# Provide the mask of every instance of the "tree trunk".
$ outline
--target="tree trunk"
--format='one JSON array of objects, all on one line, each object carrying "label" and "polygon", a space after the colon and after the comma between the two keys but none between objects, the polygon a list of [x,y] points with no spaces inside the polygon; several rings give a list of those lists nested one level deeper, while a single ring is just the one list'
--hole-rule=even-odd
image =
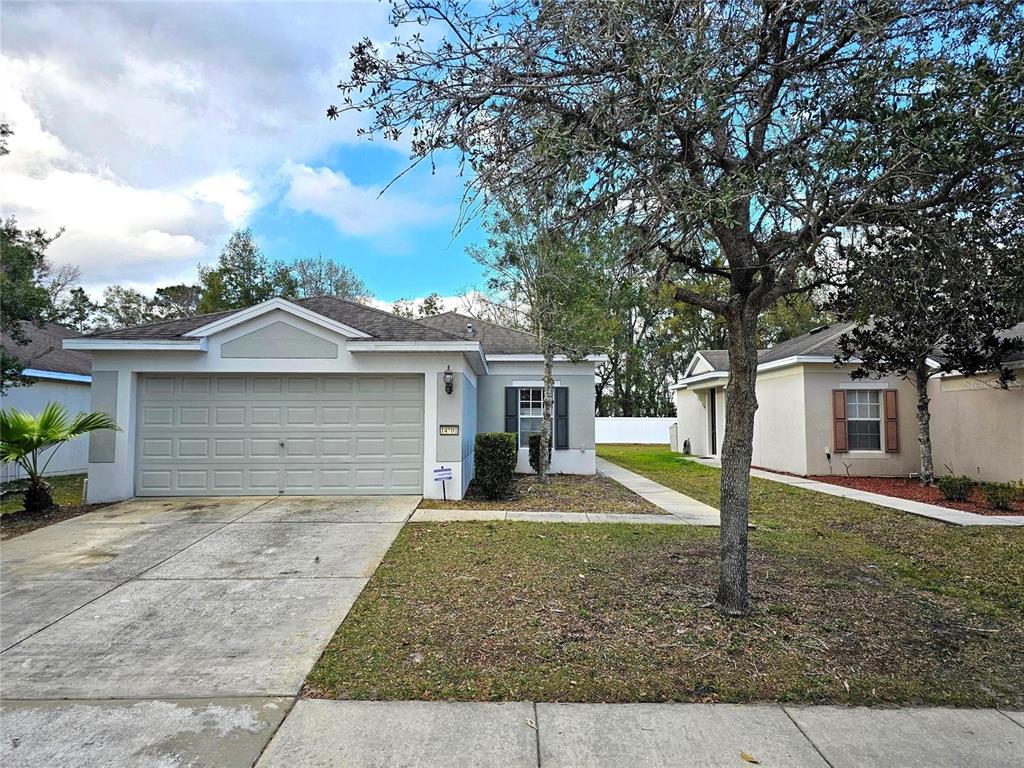
[{"label": "tree trunk", "polygon": [[921,483],[925,485],[933,485],[935,481],[931,440],[930,435],[930,401],[927,390],[929,378],[927,364],[923,363],[918,365],[915,371],[914,379],[917,395],[917,402],[916,411],[918,427],[918,440],[921,458],[920,475]]},{"label": "tree trunk", "polygon": [[544,350],[542,416],[541,438],[539,448],[539,465],[538,472],[539,482],[548,483],[548,470],[550,466],[550,454],[552,438],[553,406],[553,377],[552,373],[553,361],[553,355],[550,351]]},{"label": "tree trunk", "polygon": [[55,506],[54,502],[52,498],[50,486],[43,480],[32,480],[25,492],[24,497],[24,504],[25,512],[31,514],[43,513],[51,509]]},{"label": "tree trunk", "polygon": [[749,613],[750,608],[748,592],[747,555],[749,508],[749,486],[754,420],[757,404],[755,387],[757,371],[757,351],[756,336],[758,312],[753,307],[743,306],[727,318],[730,377],[726,392],[725,431],[721,451],[720,509],[721,513],[719,583],[716,603],[720,611],[729,616],[740,616]]}]

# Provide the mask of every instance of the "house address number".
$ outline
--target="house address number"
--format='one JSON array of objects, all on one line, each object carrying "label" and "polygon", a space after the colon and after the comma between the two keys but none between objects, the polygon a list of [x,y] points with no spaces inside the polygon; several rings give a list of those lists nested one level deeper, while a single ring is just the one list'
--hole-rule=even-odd
[{"label": "house address number", "polygon": [[455,436],[459,435],[459,425],[447,425],[443,424],[439,426],[439,430],[440,435],[445,436]]}]

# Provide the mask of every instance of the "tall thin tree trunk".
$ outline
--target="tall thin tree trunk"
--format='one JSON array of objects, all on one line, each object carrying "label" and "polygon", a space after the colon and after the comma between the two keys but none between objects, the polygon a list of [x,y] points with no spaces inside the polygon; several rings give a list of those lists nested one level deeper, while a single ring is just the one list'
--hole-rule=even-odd
[{"label": "tall thin tree trunk", "polygon": [[548,482],[548,471],[550,464],[550,453],[552,437],[553,395],[553,355],[545,346],[544,353],[542,409],[542,424],[539,451],[539,465],[538,474],[540,482],[544,483]]},{"label": "tall thin tree trunk", "polygon": [[727,318],[730,377],[726,392],[725,431],[721,451],[720,509],[721,513],[719,583],[716,602],[721,612],[734,616],[745,615],[750,611],[747,570],[747,551],[749,511],[749,487],[754,418],[757,407],[756,391],[757,359],[756,330],[758,312],[753,307],[742,306]]},{"label": "tall thin tree trunk", "polygon": [[929,379],[927,363],[919,363],[915,371],[914,380],[917,396],[916,410],[918,429],[918,440],[921,458],[920,477],[922,484],[931,485],[935,482],[932,448],[930,433],[930,400],[927,389]]}]

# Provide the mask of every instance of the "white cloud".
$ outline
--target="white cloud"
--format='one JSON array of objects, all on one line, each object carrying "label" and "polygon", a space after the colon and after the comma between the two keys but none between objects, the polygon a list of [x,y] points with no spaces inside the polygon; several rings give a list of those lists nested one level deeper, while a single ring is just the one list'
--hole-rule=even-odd
[{"label": "white cloud", "polygon": [[363,187],[355,184],[343,173],[325,167],[313,168],[306,165],[289,163],[281,169],[289,184],[283,202],[296,212],[317,214],[331,220],[342,234],[357,236],[389,236],[400,230],[451,221],[457,212],[451,204],[431,204],[420,197],[390,189],[381,196],[381,188],[376,186]]},{"label": "white cloud", "polygon": [[[345,71],[350,45],[364,35],[388,38],[387,9],[375,2],[363,5],[58,3],[3,3],[4,50],[0,62],[0,119],[12,124],[11,154],[0,160],[0,207],[26,225],[67,231],[50,249],[55,262],[80,265],[87,288],[112,281],[144,288],[193,276],[197,262],[211,260],[232,228],[244,225],[250,215],[276,191],[282,160],[291,157],[301,160],[318,155],[336,143],[355,140],[355,115],[332,124],[323,111],[337,96],[333,86]],[[384,215],[354,186],[349,193],[366,215]],[[365,234],[379,233],[375,225],[363,224]]]}]

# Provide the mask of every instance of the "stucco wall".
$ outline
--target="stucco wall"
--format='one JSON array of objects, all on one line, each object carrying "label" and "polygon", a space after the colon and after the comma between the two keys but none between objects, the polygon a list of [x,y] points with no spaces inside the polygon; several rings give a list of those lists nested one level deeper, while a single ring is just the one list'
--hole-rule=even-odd
[{"label": "stucco wall", "polygon": [[[551,470],[556,473],[577,474],[594,474],[596,464],[594,413],[595,391],[594,367],[592,363],[556,363],[553,369],[554,378],[559,386],[568,387],[569,421],[569,449],[553,451]],[[504,387],[541,386],[541,367],[539,363],[504,363],[494,362],[490,364],[491,374],[478,378],[478,432],[504,432]],[[520,449],[517,472],[530,472],[527,449]]]},{"label": "stucco wall", "polygon": [[716,404],[716,433],[717,437],[716,454],[720,453],[725,428],[725,398],[724,387],[720,386],[714,387],[709,385],[683,390],[677,390],[675,397],[677,412],[677,428],[678,450],[682,451],[685,440],[689,439],[691,444],[691,454],[697,456],[707,456],[711,454],[710,438],[709,401],[714,396]]},{"label": "stucco wall", "polygon": [[[913,386],[905,380],[887,378],[879,381],[867,380],[854,381],[850,377],[851,366],[842,369],[826,364],[804,366],[805,388],[807,469],[806,474],[823,475],[833,474],[840,475],[849,474],[861,476],[905,476],[919,471],[920,464],[915,413],[916,394]],[[836,389],[894,389],[898,392],[899,428],[899,453],[853,451],[837,454],[834,450],[832,431],[832,392]],[[825,454],[831,452],[831,464]]]},{"label": "stucco wall", "polygon": [[991,376],[974,378],[952,377],[931,379],[929,386],[933,454],[936,473],[947,474],[946,464],[957,474],[968,474],[984,480],[1009,481],[1024,478],[1024,387],[1020,378],[1023,372],[1018,372],[1018,378],[1007,391],[994,388]]},{"label": "stucco wall", "polygon": [[475,437],[477,432],[478,390],[475,382],[463,374],[462,421],[462,492],[464,493],[475,474]]},{"label": "stucco wall", "polygon": [[675,402],[677,413],[677,450],[683,453],[684,441],[689,440],[691,454],[697,456],[707,455],[707,414],[704,395],[694,390],[686,389],[680,389],[675,392]]},{"label": "stucco wall", "polygon": [[759,406],[755,416],[752,462],[754,466],[770,468],[800,474],[807,473],[807,458],[805,432],[805,379],[802,366],[794,366],[774,371],[760,372],[757,379],[756,393]]},{"label": "stucco wall", "polygon": [[[0,407],[13,408],[35,414],[39,413],[46,404],[52,401],[60,403],[68,408],[72,415],[90,410],[90,385],[86,383],[45,380],[40,379],[30,386],[12,388],[0,397]],[[88,466],[88,437],[81,437],[55,449],[45,452],[45,460],[49,460],[46,475],[71,474],[85,472]],[[24,476],[23,472],[14,464],[4,464],[0,470],[0,480],[5,481]]]}]

